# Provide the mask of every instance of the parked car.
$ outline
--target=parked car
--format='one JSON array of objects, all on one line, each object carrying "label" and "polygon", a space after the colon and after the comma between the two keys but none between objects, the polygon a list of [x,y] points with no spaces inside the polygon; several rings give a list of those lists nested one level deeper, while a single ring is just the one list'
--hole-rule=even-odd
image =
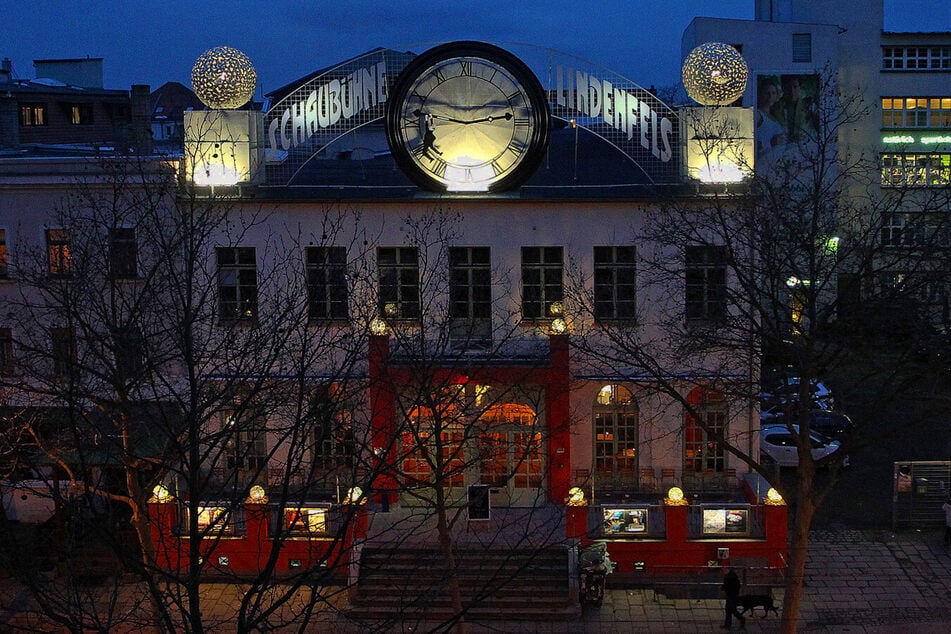
[{"label": "parked car", "polygon": [[[818,409],[812,409],[810,413],[810,429],[837,440],[842,440],[851,435],[855,427],[853,421],[844,413]],[[761,424],[786,424],[786,406],[778,406],[769,410],[761,411]],[[793,417],[799,416],[794,407],[791,411]]]},{"label": "parked car", "polygon": [[[766,386],[761,394],[761,409],[765,411],[785,404],[790,401],[798,401],[801,379],[797,376],[783,376]],[[815,380],[811,382],[812,408],[831,411],[835,409],[835,399],[832,391],[823,381]]]},{"label": "parked car", "polygon": [[[761,426],[760,437],[760,448],[761,458],[774,462],[781,467],[798,467],[799,463],[798,447],[796,443],[796,436],[783,424],[771,424]],[[814,460],[819,461],[842,450],[840,441],[828,437],[814,430],[810,430],[810,437],[812,444],[812,455]],[[843,466],[848,466],[848,456],[843,456]],[[799,425],[791,426],[797,435],[799,432]]]}]

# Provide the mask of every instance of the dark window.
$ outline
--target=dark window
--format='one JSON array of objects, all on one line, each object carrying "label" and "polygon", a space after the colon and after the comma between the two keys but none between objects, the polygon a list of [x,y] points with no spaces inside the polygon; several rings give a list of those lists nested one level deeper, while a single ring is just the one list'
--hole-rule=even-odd
[{"label": "dark window", "polygon": [[264,417],[254,412],[244,410],[240,412],[234,411],[224,411],[223,416],[224,453],[226,473],[224,475],[226,482],[242,485],[249,485],[253,483],[265,483],[267,478],[266,466],[267,462],[266,427]]},{"label": "dark window", "polygon": [[115,354],[116,370],[121,376],[126,378],[135,377],[142,373],[144,368],[145,344],[141,331],[136,327],[132,326],[116,329],[113,334],[113,340],[115,348]]},{"label": "dark window", "polygon": [[812,42],[811,33],[792,33],[792,62],[808,63],[812,61]]},{"label": "dark window", "polygon": [[594,247],[594,308],[595,318],[600,321],[631,321],[635,320],[636,302],[636,249],[632,246],[606,246],[602,247]]},{"label": "dark window", "polygon": [[46,237],[48,257],[48,270],[50,275],[59,277],[71,275],[72,271],[72,265],[70,247],[70,238],[68,230],[62,229],[49,229],[45,231]]},{"label": "dark window", "polygon": [[51,332],[53,371],[54,375],[61,377],[67,376],[72,373],[76,360],[75,336],[72,328],[53,328]]},{"label": "dark window", "polygon": [[73,125],[89,125],[93,124],[93,104],[73,104],[70,108],[70,123]]},{"label": "dark window", "polygon": [[492,303],[490,247],[452,247],[449,252],[450,276],[449,286],[450,300],[451,336],[457,342],[465,344],[486,345],[491,337],[491,317]]},{"label": "dark window", "polygon": [[319,389],[311,401],[310,414],[313,420],[314,438],[313,460],[316,469],[326,471],[352,465],[355,451],[352,424],[352,415],[347,402],[339,397],[336,391],[329,389]]},{"label": "dark window", "polygon": [[257,316],[257,284],[256,255],[254,247],[220,247],[216,249],[218,269],[219,304],[219,320],[224,323],[252,322]]},{"label": "dark window", "polygon": [[726,317],[726,265],[727,255],[726,248],[722,246],[686,246],[686,268],[685,272],[686,290],[685,304],[686,320],[691,321],[720,321]]},{"label": "dark window", "polygon": [[346,272],[346,247],[308,247],[305,252],[308,301],[308,317],[310,322],[344,321],[348,320],[348,292]]},{"label": "dark window", "polygon": [[563,300],[563,256],[562,247],[522,247],[522,317],[526,320],[547,320],[553,318],[552,309],[553,304],[560,304]]},{"label": "dark window", "polygon": [[420,318],[420,300],[418,254],[416,247],[380,247],[378,251],[379,299],[379,310],[384,319],[401,320],[415,320]]},{"label": "dark window", "polygon": [[46,105],[40,104],[20,104],[19,109],[19,122],[20,126],[25,127],[44,126],[48,124],[47,115],[47,110]]},{"label": "dark window", "polygon": [[14,365],[13,354],[13,346],[12,329],[8,328],[0,328],[0,375],[7,375],[12,374]]},{"label": "dark window", "polygon": [[8,261],[7,238],[7,232],[5,228],[0,228],[0,278],[4,278],[8,276]]},{"label": "dark window", "polygon": [[121,227],[109,229],[109,258],[110,274],[113,279],[120,279],[135,278],[137,274],[137,249],[135,232],[134,228]]}]

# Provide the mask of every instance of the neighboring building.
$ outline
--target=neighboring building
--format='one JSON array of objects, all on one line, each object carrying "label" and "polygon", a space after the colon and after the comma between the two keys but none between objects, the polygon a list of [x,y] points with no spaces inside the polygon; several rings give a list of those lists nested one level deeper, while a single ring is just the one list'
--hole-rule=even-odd
[{"label": "neighboring building", "polygon": [[[771,108],[776,115],[794,92],[801,97],[795,118],[787,118],[785,128],[778,120],[784,116],[757,116],[757,169],[780,157],[787,140],[798,134],[794,126],[809,125],[808,104],[816,95],[820,75],[834,75],[843,94],[863,99],[871,114],[864,120],[841,128],[839,139],[844,153],[876,158],[881,174],[871,174],[872,181],[879,181],[883,195],[900,187],[920,190],[925,196],[906,196],[905,211],[891,212],[882,223],[884,243],[897,253],[919,249],[941,254],[950,248],[947,209],[915,210],[928,195],[951,185],[951,32],[885,32],[883,1],[812,2],[804,0],[757,0],[754,21],[695,17],[682,36],[683,53],[706,41],[723,41],[740,49],[752,72],[743,104],[755,108]],[[946,332],[951,326],[951,275],[946,264],[937,263],[921,287],[921,301],[928,306],[932,321]],[[887,278],[875,281],[880,285],[897,284],[911,272],[893,266]]]},{"label": "neighboring building", "polygon": [[151,127],[152,137],[157,148],[177,154],[181,151],[184,141],[184,111],[205,110],[206,107],[189,88],[178,82],[167,82],[150,94]]},{"label": "neighboring building", "polygon": [[90,148],[103,153],[126,152],[132,147],[150,152],[145,128],[147,124],[148,86],[133,86],[131,91],[103,89],[101,57],[81,59],[39,60],[33,62],[38,76],[33,80],[14,79],[9,59],[4,59],[0,79],[0,150],[23,150],[56,145],[60,154],[71,149],[82,151]]}]

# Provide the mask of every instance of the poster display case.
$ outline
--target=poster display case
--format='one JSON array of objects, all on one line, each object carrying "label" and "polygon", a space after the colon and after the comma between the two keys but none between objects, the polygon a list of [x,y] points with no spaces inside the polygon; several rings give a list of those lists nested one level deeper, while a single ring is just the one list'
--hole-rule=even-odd
[{"label": "poster display case", "polygon": [[750,534],[750,511],[749,506],[723,506],[703,505],[701,509],[702,523],[701,531],[703,535],[716,536],[728,535],[743,536]]},{"label": "poster display case", "polygon": [[603,531],[605,536],[617,537],[647,535],[649,511],[648,506],[638,507],[603,507]]}]

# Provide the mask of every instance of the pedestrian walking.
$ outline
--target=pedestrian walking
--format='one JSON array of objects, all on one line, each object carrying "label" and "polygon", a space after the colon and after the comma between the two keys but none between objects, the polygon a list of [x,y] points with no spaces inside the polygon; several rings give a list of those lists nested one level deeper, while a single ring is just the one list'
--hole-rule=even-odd
[{"label": "pedestrian walking", "polygon": [[722,588],[726,595],[724,622],[722,629],[731,629],[732,625],[732,620],[735,615],[739,620],[741,629],[745,628],[745,617],[737,611],[741,582],[734,569],[730,568],[724,577]]},{"label": "pedestrian walking", "polygon": [[942,509],[945,515],[945,523],[946,527],[944,537],[944,542],[945,546],[951,545],[951,496],[943,503]]}]

